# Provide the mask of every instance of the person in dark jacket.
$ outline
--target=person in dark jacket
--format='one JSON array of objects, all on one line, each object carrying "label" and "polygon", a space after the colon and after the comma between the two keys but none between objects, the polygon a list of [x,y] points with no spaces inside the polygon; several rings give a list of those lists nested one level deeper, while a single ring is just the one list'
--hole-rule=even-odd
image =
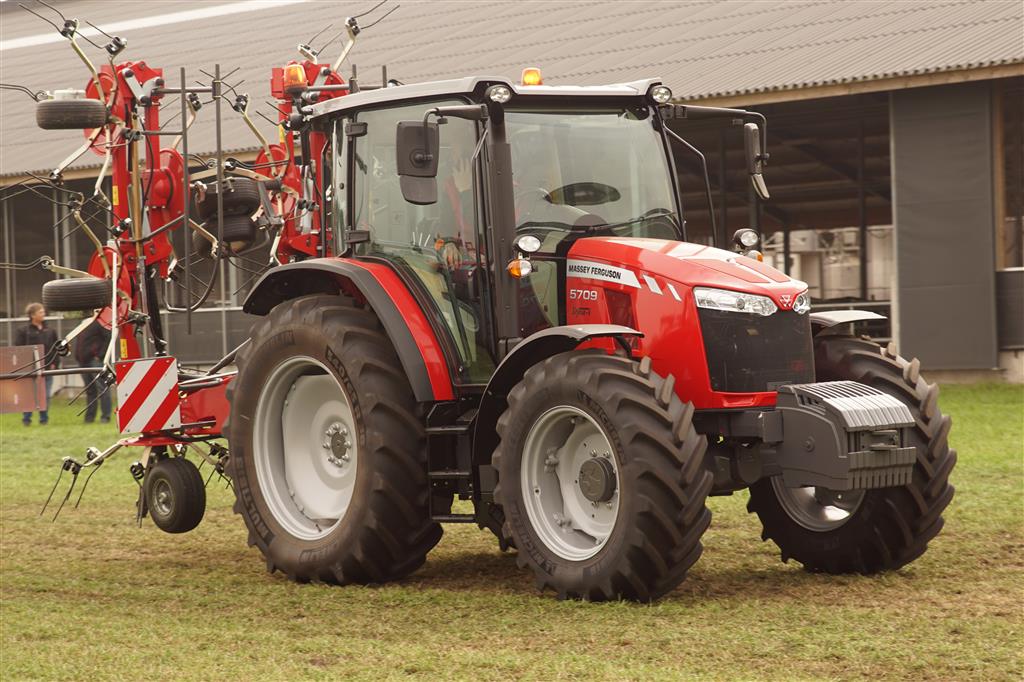
[{"label": "person in dark jacket", "polygon": [[[80,367],[87,368],[101,367],[103,358],[111,338],[111,333],[95,320],[81,334],[78,338],[75,349],[75,357]],[[107,386],[100,384],[95,373],[82,373],[81,375],[86,387],[86,408],[84,420],[88,424],[95,421],[98,401],[100,410],[100,420],[104,423],[110,422],[111,416],[111,397]]]},{"label": "person in dark jacket", "polygon": [[[51,351],[58,341],[56,331],[47,327],[45,321],[46,311],[42,303],[30,303],[26,308],[27,324],[17,329],[15,335],[15,346],[40,345],[44,346],[44,357],[49,357],[50,361],[44,369],[54,369],[59,367],[59,357],[54,353],[50,356]],[[53,376],[45,376],[46,401],[48,406],[53,380]],[[48,423],[48,410],[44,409],[39,411],[39,422],[42,426]],[[31,425],[32,412],[23,412],[23,424],[27,426]]]}]

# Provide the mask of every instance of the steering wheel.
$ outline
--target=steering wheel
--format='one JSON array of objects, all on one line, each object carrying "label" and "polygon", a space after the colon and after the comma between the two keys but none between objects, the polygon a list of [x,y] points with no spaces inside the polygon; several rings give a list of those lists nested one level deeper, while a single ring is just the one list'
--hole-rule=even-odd
[{"label": "steering wheel", "polygon": [[517,218],[517,222],[529,222],[529,219],[535,211],[535,207],[542,201],[546,201],[548,197],[548,192],[542,188],[538,187],[531,187],[517,190],[514,194],[514,205],[520,212]]},{"label": "steering wheel", "polygon": [[[648,211],[643,214],[643,223],[646,228],[645,232],[652,238],[667,239],[674,240],[679,238],[679,233],[678,226],[668,217],[672,214],[666,214],[663,209],[654,208]],[[659,233],[664,234],[668,236],[659,236]]]}]

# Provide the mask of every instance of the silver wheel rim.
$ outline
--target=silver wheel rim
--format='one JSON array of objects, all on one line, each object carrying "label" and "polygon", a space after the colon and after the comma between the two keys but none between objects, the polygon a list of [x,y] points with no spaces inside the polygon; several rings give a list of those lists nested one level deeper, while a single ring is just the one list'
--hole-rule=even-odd
[{"label": "silver wheel rim", "polygon": [[[594,556],[602,549],[615,527],[620,506],[619,469],[614,450],[607,435],[590,415],[579,409],[569,406],[558,406],[545,411],[532,426],[525,440],[521,464],[521,487],[527,513],[533,528],[545,546],[559,557],[571,561],[582,561]],[[602,470],[612,472],[614,488],[608,500],[594,501],[586,496],[580,484],[580,474],[587,460],[603,458]],[[586,466],[588,471],[594,469],[596,462]]]},{"label": "silver wheel rim", "polygon": [[806,487],[790,488],[785,485],[780,475],[771,479],[773,489],[780,504],[789,517],[799,525],[811,531],[826,532],[841,527],[850,519],[860,506],[865,494],[865,490],[835,491],[821,487]]},{"label": "silver wheel rim", "polygon": [[165,480],[161,479],[155,482],[152,498],[154,509],[161,517],[166,517],[170,515],[173,510],[173,495],[169,483]]},{"label": "silver wheel rim", "polygon": [[341,385],[321,362],[306,356],[297,356],[280,363],[270,374],[258,401],[254,419],[254,461],[260,489],[273,517],[292,536],[306,540],[316,540],[329,534],[342,520],[351,502],[358,466],[358,450],[352,404]]}]

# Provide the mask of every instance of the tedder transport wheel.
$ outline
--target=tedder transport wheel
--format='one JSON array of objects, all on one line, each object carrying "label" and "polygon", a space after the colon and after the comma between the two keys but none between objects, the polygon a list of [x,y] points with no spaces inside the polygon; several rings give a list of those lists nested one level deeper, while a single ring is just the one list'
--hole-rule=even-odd
[{"label": "tedder transport wheel", "polygon": [[146,474],[144,484],[146,507],[155,524],[162,530],[169,533],[183,533],[194,529],[201,521],[205,513],[206,499],[204,481],[196,466],[184,457],[170,457],[158,461]]},{"label": "tedder transport wheel", "polygon": [[691,423],[693,408],[674,395],[672,378],[664,379],[652,371],[647,357],[639,363],[597,350],[562,353],[533,366],[508,396],[509,407],[496,425],[501,441],[492,458],[500,478],[495,493],[517,547],[519,564],[533,568],[539,588],[552,587],[560,598],[653,600],[677,586],[703,550],[700,539],[712,518],[704,503],[712,485],[712,475],[704,466],[706,439],[695,431]]},{"label": "tedder transport wheel", "polygon": [[918,360],[908,361],[889,349],[858,337],[825,335],[814,339],[817,381],[854,380],[888,393],[905,403],[915,418],[915,426],[909,429],[909,442],[919,449],[910,485],[858,491],[833,491],[822,488],[786,488],[778,478],[763,479],[751,487],[748,511],[757,513],[763,524],[763,540],[772,539],[780,548],[783,561],[794,558],[810,571],[871,573],[898,568],[921,556],[943,525],[942,513],[953,497],[954,489],[947,481],[956,461],[956,453],[947,444],[951,420],[938,409],[938,385],[928,383],[920,376]]},{"label": "tedder transport wheel", "polygon": [[107,109],[103,102],[95,99],[82,98],[80,99],[56,99],[40,101],[36,107],[36,114],[37,124],[40,128],[49,130],[66,129],[90,129],[100,127],[107,123]]},{"label": "tedder transport wheel", "polygon": [[47,311],[72,311],[91,310],[104,307],[110,304],[112,299],[112,287],[111,280],[93,277],[81,277],[56,280],[52,280],[44,283],[42,289],[42,302]]},{"label": "tedder transport wheel", "polygon": [[238,376],[229,386],[230,419],[227,431],[231,449],[230,468],[236,500],[234,510],[241,514],[249,530],[249,543],[264,553],[269,571],[281,570],[293,580],[335,583],[379,583],[402,578],[418,568],[442,536],[442,528],[429,518],[426,435],[411,388],[391,343],[373,312],[356,308],[345,297],[316,295],[283,302],[252,328],[251,341],[237,354]]}]

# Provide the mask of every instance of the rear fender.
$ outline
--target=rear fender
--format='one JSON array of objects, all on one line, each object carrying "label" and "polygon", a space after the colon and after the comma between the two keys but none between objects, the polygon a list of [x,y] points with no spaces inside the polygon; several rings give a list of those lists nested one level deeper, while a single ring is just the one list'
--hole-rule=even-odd
[{"label": "rear fender", "polygon": [[492,492],[496,481],[496,474],[490,464],[491,457],[499,441],[495,427],[498,419],[507,407],[507,393],[520,381],[530,367],[556,354],[572,350],[587,341],[598,338],[614,338],[628,348],[625,337],[643,337],[642,333],[629,327],[609,324],[583,324],[552,327],[533,334],[518,344],[501,362],[492,376],[483,394],[475,421],[473,443],[473,456],[474,468],[480,476],[478,491],[488,494]]},{"label": "rear fender", "polygon": [[430,402],[454,399],[454,392],[446,360],[434,331],[412,294],[395,273],[386,265],[335,258],[319,258],[281,265],[264,274],[248,295],[243,305],[243,312],[256,315],[265,315],[279,303],[306,295],[321,293],[349,296],[367,304],[380,320],[395,349],[418,402]]}]

